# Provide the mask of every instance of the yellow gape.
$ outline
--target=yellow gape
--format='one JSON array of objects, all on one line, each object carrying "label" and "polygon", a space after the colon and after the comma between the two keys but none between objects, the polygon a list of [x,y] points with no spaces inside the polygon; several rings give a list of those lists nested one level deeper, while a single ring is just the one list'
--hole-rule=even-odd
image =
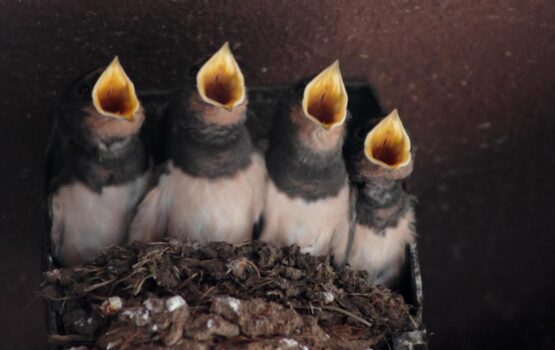
[{"label": "yellow gape", "polygon": [[344,83],[341,74],[338,61],[336,61],[324,70],[311,81],[305,88],[303,98],[302,105],[304,114],[310,119],[318,123],[326,129],[330,129],[334,127],[342,125],[346,119],[348,98]]},{"label": "yellow gape", "polygon": [[139,102],[135,92],[134,86],[121,65],[117,56],[116,56],[108,67],[104,71],[98,79],[92,91],[92,98],[95,109],[102,115],[117,118],[121,118],[130,121],[134,121],[134,116],[139,107]]},{"label": "yellow gape", "polygon": [[229,47],[228,41],[202,66],[196,77],[197,90],[202,99],[209,104],[216,106],[223,107],[229,110],[243,102],[246,94],[245,90],[244,77]]},{"label": "yellow gape", "polygon": [[385,118],[381,121],[370,131],[366,137],[364,145],[364,151],[367,158],[373,163],[386,168],[393,169],[398,169],[408,164],[411,160],[411,145],[409,137],[404,128],[396,108]]}]

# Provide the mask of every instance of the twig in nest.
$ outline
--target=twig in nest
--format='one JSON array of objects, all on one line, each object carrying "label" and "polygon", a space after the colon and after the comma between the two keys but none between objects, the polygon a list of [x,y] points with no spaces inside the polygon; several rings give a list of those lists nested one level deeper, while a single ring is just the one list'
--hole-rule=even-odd
[{"label": "twig in nest", "polygon": [[185,286],[189,284],[189,282],[190,282],[200,274],[197,272],[196,272],[191,275],[185,280],[177,287],[177,290],[181,290],[184,289]]},{"label": "twig in nest", "polygon": [[111,279],[106,281],[90,286],[84,290],[85,293],[89,293],[92,291],[110,284],[111,283],[117,280],[115,279],[117,278],[113,278]]},{"label": "twig in nest", "polygon": [[78,299],[82,297],[80,296],[66,295],[68,296],[60,297],[49,297],[47,296],[46,298],[51,301],[63,301],[65,302],[67,300]]},{"label": "twig in nest", "polygon": [[355,296],[361,296],[370,297],[376,294],[376,290],[371,291],[373,292],[367,293],[347,293],[344,295]]},{"label": "twig in nest", "polygon": [[203,299],[214,290],[216,289],[216,286],[214,286],[209,288],[199,297],[197,305],[200,305]]},{"label": "twig in nest", "polygon": [[153,277],[155,275],[150,274],[150,275],[145,276],[139,283],[136,288],[135,292],[132,294],[135,295],[135,296],[139,294],[145,281],[148,279]]},{"label": "twig in nest", "polygon": [[408,317],[412,324],[414,328],[415,329],[419,329],[419,326],[415,319],[411,316],[413,315],[408,314]]},{"label": "twig in nest", "polygon": [[273,283],[273,280],[270,280],[268,281],[253,287],[247,291],[247,294],[249,294],[256,290],[272,283]]},{"label": "twig in nest", "polygon": [[[324,306],[324,305],[319,307],[320,309],[337,312],[349,317],[365,325],[370,328],[372,327],[372,324],[366,320],[346,310],[333,306]],[[314,307],[311,305],[310,307],[296,306],[294,306],[295,308],[312,310]]]},{"label": "twig in nest", "polygon": [[49,335],[48,336],[48,343],[52,344],[61,345],[66,345],[70,343],[74,343],[77,342],[81,343],[85,342],[86,343],[92,343],[94,342],[94,338],[90,336],[76,335],[65,335],[55,334],[51,334]]},{"label": "twig in nest", "polygon": [[260,271],[256,265],[252,261],[248,260],[247,261],[249,262],[247,262],[256,272],[258,278],[260,278],[261,277],[260,272]]},{"label": "twig in nest", "polygon": [[128,337],[125,341],[121,344],[120,349],[127,349],[134,339],[138,337],[141,333],[139,332],[135,332],[129,336]]},{"label": "twig in nest", "polygon": [[366,320],[346,310],[333,306],[322,306],[322,309],[338,312],[350,317],[362,323],[371,328],[372,324]]}]

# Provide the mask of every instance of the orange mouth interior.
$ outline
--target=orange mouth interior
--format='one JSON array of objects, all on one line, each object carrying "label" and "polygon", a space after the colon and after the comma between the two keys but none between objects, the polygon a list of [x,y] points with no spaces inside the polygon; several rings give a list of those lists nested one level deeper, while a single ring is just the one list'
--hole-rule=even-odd
[{"label": "orange mouth interior", "polygon": [[315,121],[327,129],[343,124],[346,117],[348,99],[346,91],[341,75],[338,62],[336,62],[323,71],[310,82],[305,89],[303,100],[303,109],[306,116]]},{"label": "orange mouth interior", "polygon": [[216,106],[221,106],[229,110],[243,102],[245,95],[244,79],[242,73],[229,48],[228,42],[208,60],[199,71],[197,75],[197,89],[204,101]]},{"label": "orange mouth interior", "polygon": [[411,155],[410,151],[411,147],[410,140],[404,128],[396,110],[394,110],[390,115],[385,118],[369,132],[365,141],[365,154],[370,161],[381,166],[393,169],[399,168],[409,163],[411,159]]},{"label": "orange mouth interior", "polygon": [[211,77],[209,76],[206,77],[204,82],[205,88],[205,93],[208,98],[213,100],[217,102],[222,105],[229,105],[236,101],[240,99],[242,92],[241,88],[238,87],[235,80],[233,76],[223,76],[219,74],[216,74]]},{"label": "orange mouth interior", "polygon": [[101,75],[94,86],[92,94],[93,102],[96,109],[100,114],[117,118],[122,118],[133,121],[133,117],[139,107],[139,102],[132,82],[127,76],[119,62],[117,56]]}]

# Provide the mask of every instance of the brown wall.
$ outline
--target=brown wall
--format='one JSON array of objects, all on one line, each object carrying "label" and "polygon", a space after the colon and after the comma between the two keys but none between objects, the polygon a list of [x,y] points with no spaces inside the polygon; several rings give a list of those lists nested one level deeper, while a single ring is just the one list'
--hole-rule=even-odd
[{"label": "brown wall", "polygon": [[41,303],[33,299],[39,282],[39,237],[42,220],[38,189],[43,175],[39,167],[44,152],[57,98],[66,86],[78,73],[107,64],[117,53],[139,89],[162,89],[177,85],[180,76],[190,62],[207,55],[229,40],[250,84],[284,83],[318,71],[338,57],[346,78],[368,78],[377,89],[385,109],[398,108],[417,148],[417,167],[409,187],[419,196],[418,223],[425,288],[427,325],[434,334],[431,344],[433,349],[470,349],[499,347],[549,349],[554,347],[554,245],[552,218],[555,213],[553,142],[555,126],[555,4],[549,0],[327,1],[46,1],[0,1],[0,155],[1,241],[0,290],[1,334],[12,334],[0,341],[11,349],[42,349]]}]

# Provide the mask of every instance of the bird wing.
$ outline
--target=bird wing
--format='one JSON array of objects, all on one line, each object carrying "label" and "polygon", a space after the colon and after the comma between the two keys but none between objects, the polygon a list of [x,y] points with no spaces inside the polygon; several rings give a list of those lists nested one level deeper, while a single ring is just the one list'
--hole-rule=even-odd
[{"label": "bird wing", "polygon": [[336,264],[339,266],[344,266],[349,259],[352,249],[356,227],[356,204],[358,193],[356,187],[350,185],[349,202],[349,213],[348,228],[334,232],[334,239],[335,253],[334,255]]},{"label": "bird wing", "polygon": [[51,253],[54,257],[58,256],[60,247],[62,246],[64,235],[64,230],[62,210],[61,206],[57,205],[56,200],[56,193],[52,193],[48,198],[48,209],[51,226],[50,227],[50,247]]},{"label": "bird wing", "polygon": [[168,210],[166,210],[167,203],[162,197],[162,193],[160,185],[158,185],[150,190],[141,203],[138,208],[137,213],[131,224],[128,241],[131,242],[136,240],[145,242],[158,241],[162,239],[165,233],[168,219]]}]

